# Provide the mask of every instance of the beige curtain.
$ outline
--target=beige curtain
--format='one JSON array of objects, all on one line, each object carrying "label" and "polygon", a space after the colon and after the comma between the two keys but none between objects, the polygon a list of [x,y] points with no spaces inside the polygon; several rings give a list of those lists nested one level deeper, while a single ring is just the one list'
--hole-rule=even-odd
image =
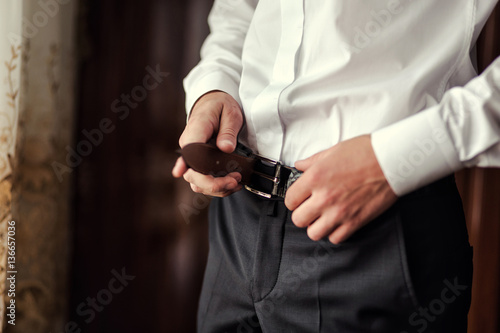
[{"label": "beige curtain", "polygon": [[0,0],[0,248],[0,282],[0,319],[2,332],[63,332],[67,316],[67,288],[70,249],[69,232],[69,206],[71,194],[70,190],[72,169],[65,162],[66,147],[71,145],[73,126],[74,90],[74,53],[76,0]]}]

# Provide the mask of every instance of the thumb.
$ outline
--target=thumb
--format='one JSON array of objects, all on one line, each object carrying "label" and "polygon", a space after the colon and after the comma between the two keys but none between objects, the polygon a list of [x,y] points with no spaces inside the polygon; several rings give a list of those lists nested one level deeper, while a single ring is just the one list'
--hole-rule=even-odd
[{"label": "thumb", "polygon": [[238,134],[243,124],[243,117],[242,112],[238,104],[236,102],[235,105],[225,105],[221,114],[219,131],[217,137],[217,144],[218,148],[225,152],[229,153],[233,152],[236,146]]},{"label": "thumb", "polygon": [[295,168],[296,168],[300,171],[305,171],[313,165],[319,160],[322,158],[325,151],[323,151],[313,155],[306,159],[295,162]]}]

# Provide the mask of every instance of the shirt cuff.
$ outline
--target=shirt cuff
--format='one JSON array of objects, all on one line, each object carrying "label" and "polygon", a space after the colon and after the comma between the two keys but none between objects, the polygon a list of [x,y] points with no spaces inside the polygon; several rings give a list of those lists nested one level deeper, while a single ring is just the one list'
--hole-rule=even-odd
[{"label": "shirt cuff", "polygon": [[188,117],[194,105],[199,98],[210,91],[220,90],[232,96],[238,103],[241,108],[241,102],[239,96],[239,86],[231,77],[221,72],[212,72],[205,75],[193,82],[187,77],[184,81],[184,85],[186,93],[186,110]]},{"label": "shirt cuff", "polygon": [[447,129],[439,113],[439,105],[431,108],[375,132],[371,136],[372,146],[380,166],[390,186],[398,196],[402,196],[455,172],[463,167]]}]

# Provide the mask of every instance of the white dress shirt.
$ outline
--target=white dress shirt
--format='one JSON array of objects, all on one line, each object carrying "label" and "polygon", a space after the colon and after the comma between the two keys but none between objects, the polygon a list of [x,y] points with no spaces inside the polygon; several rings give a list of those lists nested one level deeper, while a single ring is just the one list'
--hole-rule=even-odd
[{"label": "white dress shirt", "polygon": [[240,104],[244,113],[245,123],[239,139],[258,153],[290,165],[347,139],[371,133],[373,148],[384,173],[396,194],[405,194],[464,167],[475,166],[500,166],[500,58],[478,77],[474,67],[474,45],[481,30],[497,1],[489,0],[216,0],[209,18],[211,32],[202,49],[202,60],[185,79],[186,105],[188,112],[199,97],[212,90],[222,90],[233,96]]}]

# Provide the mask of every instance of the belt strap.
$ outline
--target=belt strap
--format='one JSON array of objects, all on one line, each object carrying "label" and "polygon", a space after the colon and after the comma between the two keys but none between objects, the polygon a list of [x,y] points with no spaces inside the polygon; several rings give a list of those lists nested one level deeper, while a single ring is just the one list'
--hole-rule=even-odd
[{"label": "belt strap", "polygon": [[281,162],[267,158],[254,153],[247,147],[239,143],[234,153],[229,154],[221,151],[214,145],[203,143],[193,143],[185,146],[180,152],[187,166],[200,173],[217,177],[224,176],[232,172],[239,172],[242,176],[241,182],[248,191],[267,198],[279,197],[277,198],[284,198],[287,190],[300,176],[303,173],[294,168],[283,165]]}]

